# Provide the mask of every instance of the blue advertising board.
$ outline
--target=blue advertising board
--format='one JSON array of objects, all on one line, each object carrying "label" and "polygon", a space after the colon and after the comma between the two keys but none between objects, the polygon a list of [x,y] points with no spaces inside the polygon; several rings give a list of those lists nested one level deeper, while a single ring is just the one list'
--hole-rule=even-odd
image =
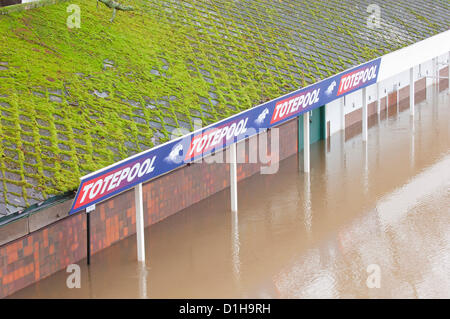
[{"label": "blue advertising board", "polygon": [[81,178],[81,183],[72,206],[70,214],[77,212],[151,179],[155,178],[184,165],[256,134],[263,129],[267,129],[278,125],[313,109],[324,105],[347,94],[376,83],[380,67],[381,57],[349,70],[250,109],[191,133],[136,155]]}]

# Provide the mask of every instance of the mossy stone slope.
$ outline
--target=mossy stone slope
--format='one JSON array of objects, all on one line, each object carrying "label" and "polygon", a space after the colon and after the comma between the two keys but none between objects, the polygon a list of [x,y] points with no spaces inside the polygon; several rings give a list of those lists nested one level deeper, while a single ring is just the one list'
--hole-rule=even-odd
[{"label": "mossy stone slope", "polygon": [[[168,140],[176,127],[192,131],[196,122],[206,125],[285,93],[448,29],[449,17],[449,1],[381,1],[381,28],[367,28],[367,6],[374,1],[333,1],[197,0],[122,0],[123,4],[135,6],[136,11],[118,12],[113,23],[108,22],[113,12],[103,5],[96,6],[96,1],[72,0],[28,10],[0,10],[0,214],[12,213],[55,194],[78,188],[80,176]],[[68,29],[66,22],[71,13],[66,11],[70,3],[80,6],[81,28]]]}]

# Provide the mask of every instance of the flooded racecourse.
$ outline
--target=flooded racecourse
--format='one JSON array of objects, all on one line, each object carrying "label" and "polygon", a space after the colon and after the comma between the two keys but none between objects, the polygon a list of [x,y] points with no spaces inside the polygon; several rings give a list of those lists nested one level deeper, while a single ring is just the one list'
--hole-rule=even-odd
[{"label": "flooded racecourse", "polygon": [[63,270],[14,294],[13,298],[279,298],[450,298],[450,97],[447,89],[438,95],[429,88],[426,101],[416,105],[415,119],[410,118],[409,111],[390,110],[387,118],[372,121],[366,145],[359,134],[351,138],[340,133],[333,135],[328,143],[321,141],[311,146],[311,172],[309,176],[303,173],[302,153],[283,161],[276,175],[257,175],[238,183],[239,213],[230,213],[229,190],[221,192],[161,222],[146,229],[146,267],[140,267],[136,261],[136,237],[132,236],[93,256],[89,267],[81,260],[81,289],[68,289],[65,283],[69,274]]}]

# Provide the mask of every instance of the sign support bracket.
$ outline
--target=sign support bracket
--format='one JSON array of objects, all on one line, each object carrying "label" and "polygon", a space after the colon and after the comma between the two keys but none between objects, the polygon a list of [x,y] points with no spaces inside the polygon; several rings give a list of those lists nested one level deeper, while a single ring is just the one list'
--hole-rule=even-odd
[{"label": "sign support bracket", "polygon": [[368,120],[367,101],[366,94],[366,90],[365,86],[362,90],[362,139],[365,143],[367,141],[368,137]]},{"label": "sign support bracket", "polygon": [[90,265],[90,258],[91,254],[90,247],[90,213],[87,213],[86,216],[86,221],[87,239],[87,247],[86,245],[87,251],[87,265]]}]

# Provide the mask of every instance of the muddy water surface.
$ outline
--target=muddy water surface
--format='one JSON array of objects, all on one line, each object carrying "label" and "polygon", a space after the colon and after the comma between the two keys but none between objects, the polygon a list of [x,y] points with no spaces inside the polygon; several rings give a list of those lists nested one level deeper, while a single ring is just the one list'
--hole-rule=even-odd
[{"label": "muddy water surface", "polygon": [[[146,229],[146,252],[148,259],[144,268],[136,263],[136,240],[133,236],[93,256],[90,267],[81,262],[81,289],[68,289],[66,285],[67,273],[62,271],[11,296],[15,298],[237,298],[245,297],[256,298],[384,298],[450,297],[450,100],[447,91],[435,95],[429,89],[427,101],[416,105],[416,117],[412,121],[408,111],[396,113],[370,127],[368,144],[362,142],[360,135],[346,141],[342,134],[333,135],[328,146],[323,140],[311,146],[312,171],[308,177],[302,171],[302,155],[292,157],[282,162],[276,175],[258,175],[239,183],[239,214],[229,212],[229,191],[223,191],[157,224]],[[368,284],[379,284],[379,288],[368,288]],[[379,283],[371,276],[380,273]]]}]

